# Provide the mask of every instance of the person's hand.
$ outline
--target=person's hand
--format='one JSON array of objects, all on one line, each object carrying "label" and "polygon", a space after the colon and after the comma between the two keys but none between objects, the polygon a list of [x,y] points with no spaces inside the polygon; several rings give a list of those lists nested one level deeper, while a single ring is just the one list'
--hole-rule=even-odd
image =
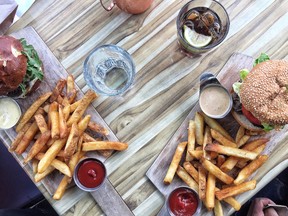
[{"label": "person's hand", "polygon": [[267,198],[255,198],[251,204],[249,209],[248,214],[247,216],[278,216],[278,214],[274,208],[268,208],[264,210],[264,207],[269,204],[276,204],[273,201]]}]

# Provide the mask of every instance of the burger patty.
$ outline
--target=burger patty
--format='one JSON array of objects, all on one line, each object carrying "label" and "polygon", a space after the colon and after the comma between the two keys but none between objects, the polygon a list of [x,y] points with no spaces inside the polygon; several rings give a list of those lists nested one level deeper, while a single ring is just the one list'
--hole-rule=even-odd
[{"label": "burger patty", "polygon": [[261,63],[255,66],[247,76],[244,81],[241,87],[240,92],[241,101],[244,107],[248,110],[257,118],[263,123],[267,123],[273,125],[284,125],[288,123],[288,61],[282,60],[270,60]]},{"label": "burger patty", "polygon": [[1,36],[0,39],[0,95],[6,94],[11,91],[15,90],[20,84],[22,82],[27,70],[27,58],[21,52],[24,50],[20,41],[12,37],[8,36]]}]

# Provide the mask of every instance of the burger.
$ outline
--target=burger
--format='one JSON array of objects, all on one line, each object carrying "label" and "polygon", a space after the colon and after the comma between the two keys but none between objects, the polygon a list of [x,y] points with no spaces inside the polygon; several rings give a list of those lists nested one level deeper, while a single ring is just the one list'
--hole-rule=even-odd
[{"label": "burger", "polygon": [[233,107],[232,114],[238,123],[245,128],[252,131],[269,131],[273,129],[281,129],[284,125],[288,123],[288,61],[284,60],[270,60],[267,54],[262,53],[259,58],[255,60],[254,66],[250,72],[246,69],[240,71],[240,81],[233,84]]},{"label": "burger", "polygon": [[43,67],[42,62],[39,57],[36,51],[32,45],[28,45],[25,39],[17,39],[11,36],[0,36],[0,95],[5,95],[10,96],[16,98],[23,98],[35,91],[39,86],[44,77],[43,72]]}]

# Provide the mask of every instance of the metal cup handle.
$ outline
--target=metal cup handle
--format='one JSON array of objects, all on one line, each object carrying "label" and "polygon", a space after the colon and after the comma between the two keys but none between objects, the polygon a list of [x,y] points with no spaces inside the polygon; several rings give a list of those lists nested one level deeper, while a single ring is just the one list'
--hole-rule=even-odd
[{"label": "metal cup handle", "polygon": [[103,8],[107,11],[111,11],[115,5],[115,2],[113,1],[111,2],[109,7],[108,8],[104,5],[102,1],[104,0],[100,0],[100,2]]}]

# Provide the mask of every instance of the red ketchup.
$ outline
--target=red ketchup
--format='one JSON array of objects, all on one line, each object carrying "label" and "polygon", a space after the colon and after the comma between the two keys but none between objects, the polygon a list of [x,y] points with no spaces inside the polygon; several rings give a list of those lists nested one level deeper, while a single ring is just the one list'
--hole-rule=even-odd
[{"label": "red ketchup", "polygon": [[95,160],[86,160],[88,161],[84,161],[80,166],[78,170],[77,175],[79,181],[84,187],[89,188],[94,188],[98,186],[102,183],[104,179],[106,174],[105,167],[99,162]]},{"label": "red ketchup", "polygon": [[186,188],[178,188],[171,193],[168,200],[169,204],[170,211],[176,216],[189,216],[193,215],[196,211],[198,206],[198,202],[197,195],[192,191]]}]

